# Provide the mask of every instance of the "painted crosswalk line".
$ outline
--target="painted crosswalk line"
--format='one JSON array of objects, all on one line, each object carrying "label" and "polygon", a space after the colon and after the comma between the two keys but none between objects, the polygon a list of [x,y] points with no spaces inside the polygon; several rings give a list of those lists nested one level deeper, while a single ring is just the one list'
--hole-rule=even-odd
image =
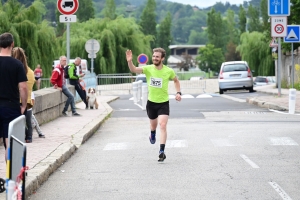
[{"label": "painted crosswalk line", "polygon": [[[213,96],[209,94],[201,94],[196,96],[196,97],[190,94],[184,94],[180,97],[183,99],[187,99],[198,98],[212,98]],[[169,99],[175,99],[175,95],[169,95]],[[132,97],[130,98],[128,99],[130,100],[134,100],[134,98]]]},{"label": "painted crosswalk line", "polygon": [[202,94],[200,95],[199,95],[195,98],[212,98],[212,95],[206,94]]},{"label": "painted crosswalk line", "polygon": [[271,145],[294,145],[298,146],[298,143],[296,142],[292,139],[288,137],[272,137],[268,138],[268,143]]},{"label": "painted crosswalk line", "polygon": [[233,139],[225,138],[214,138],[216,139],[211,139],[211,141],[215,147],[219,147],[230,146],[241,146],[240,144],[235,141],[231,140]]},{"label": "painted crosswalk line", "polygon": [[130,144],[128,143],[108,143],[104,148],[103,150],[123,150],[130,149]]},{"label": "painted crosswalk line", "polygon": [[188,147],[188,142],[185,140],[167,140],[166,144],[166,148],[179,148]]}]

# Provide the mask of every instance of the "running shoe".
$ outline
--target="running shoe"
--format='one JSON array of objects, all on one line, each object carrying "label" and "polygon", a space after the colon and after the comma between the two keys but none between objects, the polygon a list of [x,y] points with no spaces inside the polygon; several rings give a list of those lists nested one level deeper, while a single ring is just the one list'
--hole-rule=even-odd
[{"label": "running shoe", "polygon": [[166,159],[166,155],[165,155],[164,151],[160,151],[159,154],[159,158],[158,162],[162,162]]},{"label": "running shoe", "polygon": [[155,144],[156,140],[156,134],[152,134],[152,132],[149,137],[150,142],[151,144]]}]

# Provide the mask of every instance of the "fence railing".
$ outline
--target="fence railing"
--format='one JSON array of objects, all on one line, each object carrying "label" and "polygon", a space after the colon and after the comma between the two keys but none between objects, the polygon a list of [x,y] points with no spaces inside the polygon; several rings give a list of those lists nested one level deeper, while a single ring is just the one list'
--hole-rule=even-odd
[{"label": "fence railing", "polygon": [[137,77],[129,73],[125,73],[123,74],[102,74],[97,76],[97,84],[98,82],[97,88],[97,92],[101,94],[101,91],[109,91],[113,90],[116,91],[121,90],[125,90],[130,91],[132,88],[132,82],[134,82],[136,78]]},{"label": "fence railing", "polygon": [[[93,87],[96,89],[98,94],[107,94],[107,92],[110,92],[110,94],[122,94],[123,92],[130,93],[131,93],[132,88],[132,84],[135,80],[137,76],[133,75],[129,73],[125,73],[121,74],[101,74],[96,76],[90,77],[87,79],[88,77],[83,78],[86,84],[86,88]],[[205,92],[206,86],[206,81],[205,79],[199,80],[201,79],[197,80],[192,79],[190,80],[180,80],[180,83],[182,92],[190,92],[190,90],[192,90],[196,92]],[[41,84],[51,87],[51,85],[49,79],[43,78]],[[169,92],[174,94],[173,87],[173,82],[170,82],[169,88],[170,88]],[[78,94],[76,96],[76,101],[80,100],[80,98]]]}]

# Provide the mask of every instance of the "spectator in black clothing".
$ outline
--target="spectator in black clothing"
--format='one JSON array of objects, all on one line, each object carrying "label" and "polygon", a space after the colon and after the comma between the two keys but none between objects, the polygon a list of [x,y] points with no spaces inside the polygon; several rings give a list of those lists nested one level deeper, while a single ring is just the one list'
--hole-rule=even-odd
[{"label": "spectator in black clothing", "polygon": [[[25,113],[27,102],[28,93],[27,86],[27,79],[24,67],[22,63],[18,60],[11,57],[12,48],[14,47],[14,42],[12,34],[8,33],[4,33],[0,35],[0,139],[3,138],[4,146],[6,150],[5,157],[6,161],[7,159],[8,131],[9,123],[18,117]],[[21,106],[20,103],[20,98],[21,100]],[[25,135],[25,128],[24,133]]]},{"label": "spectator in black clothing", "polygon": [[72,63],[68,64],[69,68],[68,70],[69,78],[69,82],[70,84],[75,86],[75,89],[81,98],[84,103],[85,103],[86,107],[87,110],[88,108],[88,104],[86,96],[86,91],[84,90],[83,89],[79,81],[82,76],[83,78],[85,74],[83,73],[77,74],[77,66],[80,66],[81,62],[81,58],[77,57],[76,56],[74,63]]}]

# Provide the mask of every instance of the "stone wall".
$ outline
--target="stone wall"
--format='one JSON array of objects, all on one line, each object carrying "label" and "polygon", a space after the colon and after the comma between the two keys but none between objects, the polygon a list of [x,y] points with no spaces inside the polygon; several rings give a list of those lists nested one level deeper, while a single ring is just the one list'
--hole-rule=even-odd
[{"label": "stone wall", "polygon": [[[288,81],[289,85],[291,83],[292,71],[292,57],[291,52],[286,52],[285,55],[282,55],[282,69],[281,78],[282,82],[284,80]],[[293,59],[294,57],[294,67],[296,64],[300,65],[300,49],[296,49],[294,52]],[[300,81],[298,75],[300,75],[300,71],[295,69],[294,78],[294,83],[298,82]]]},{"label": "stone wall", "polygon": [[[61,114],[63,110],[67,97],[60,91],[56,89],[50,88],[46,88],[35,91],[34,90],[35,98],[35,104],[33,108],[33,113],[40,125],[41,124],[46,123],[59,117]],[[75,90],[74,86],[68,85],[68,87],[72,94],[75,95]]]}]

